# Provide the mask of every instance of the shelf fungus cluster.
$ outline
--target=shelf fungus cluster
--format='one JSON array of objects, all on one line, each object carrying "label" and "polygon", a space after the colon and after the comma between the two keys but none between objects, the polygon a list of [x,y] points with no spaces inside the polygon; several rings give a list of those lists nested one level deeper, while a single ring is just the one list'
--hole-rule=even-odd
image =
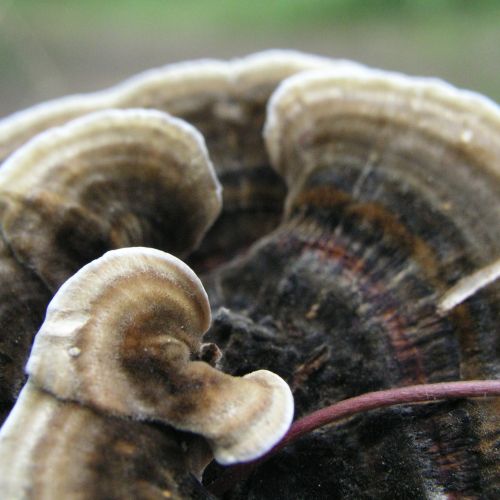
[{"label": "shelf fungus cluster", "polygon": [[0,168],[0,277],[1,281],[0,348],[0,403],[7,412],[24,381],[23,370],[33,337],[39,327],[49,300],[63,282],[84,265],[110,249],[141,245],[157,248],[183,256],[190,252],[219,214],[221,202],[220,188],[201,135],[190,125],[156,110],[104,110],[78,119],[65,126],[42,133],[12,155]]},{"label": "shelf fungus cluster", "polygon": [[273,228],[279,222],[285,191],[283,181],[270,167],[262,136],[266,105],[269,97],[281,80],[295,73],[329,65],[355,67],[356,63],[345,61],[333,61],[317,56],[282,50],[270,50],[232,61],[206,60],[174,64],[142,73],[112,88],[92,94],[72,96],[44,103],[0,121],[0,162],[37,133],[88,113],[111,108],[151,108],[161,110],[187,121],[198,129],[204,136],[219,179],[224,188],[222,213],[204,239],[198,251],[191,259],[198,268],[206,268],[227,259]]},{"label": "shelf fungus cluster", "polygon": [[29,378],[11,414],[0,432],[0,491],[3,498],[79,498],[83,493],[88,498],[152,498],[188,496],[196,492],[197,486],[189,472],[200,476],[209,455],[204,442],[191,435],[183,439],[190,444],[182,447],[182,436],[168,428],[161,430],[147,423],[153,421],[205,437],[219,463],[228,464],[257,458],[270,449],[284,434],[290,425],[293,413],[293,397],[287,384],[278,376],[263,369],[241,377],[228,376],[200,359],[216,360],[217,347],[200,341],[210,324],[211,313],[207,296],[200,281],[187,265],[171,255],[155,249],[134,247],[111,251],[84,267],[62,285],[50,303],[45,320],[36,337],[27,367]]},{"label": "shelf fungus cluster", "polygon": [[[298,416],[367,391],[430,382],[500,377],[500,109],[486,98],[433,79],[414,78],[367,68],[358,64],[283,51],[273,51],[230,62],[198,61],[150,71],[107,91],[49,102],[0,121],[0,280],[0,403],[7,414],[24,382],[23,369],[38,330],[27,367],[28,380],[0,435],[0,460],[2,496],[43,498],[63,491],[67,498],[210,498],[210,494],[197,479],[212,453],[221,464],[251,459],[268,450],[290,425],[292,402],[285,380],[292,390]],[[377,410],[316,431],[283,449],[227,494],[229,498],[498,498],[500,491],[498,400],[466,400]],[[162,250],[184,259],[201,277],[211,303],[190,268]],[[211,464],[204,475],[214,477],[219,467]],[[206,328],[208,345],[200,344]]]}]

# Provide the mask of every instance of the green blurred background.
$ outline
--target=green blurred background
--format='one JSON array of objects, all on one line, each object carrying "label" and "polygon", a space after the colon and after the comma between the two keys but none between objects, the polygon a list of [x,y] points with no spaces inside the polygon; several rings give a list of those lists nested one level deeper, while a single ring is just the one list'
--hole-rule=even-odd
[{"label": "green blurred background", "polygon": [[354,59],[370,65],[417,75],[439,76],[457,85],[479,91],[500,102],[500,0],[196,0],[0,0],[0,116],[43,100],[66,94],[100,89],[142,70],[180,60],[208,57],[224,58],[242,55],[267,48],[292,48],[334,57]]}]

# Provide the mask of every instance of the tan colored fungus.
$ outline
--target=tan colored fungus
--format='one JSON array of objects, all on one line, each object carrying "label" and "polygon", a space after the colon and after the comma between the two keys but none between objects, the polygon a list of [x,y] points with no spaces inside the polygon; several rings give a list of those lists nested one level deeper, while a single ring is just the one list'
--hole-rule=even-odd
[{"label": "tan colored fungus", "polygon": [[33,139],[8,159],[0,170],[0,214],[3,236],[15,253],[17,260],[34,270],[53,291],[81,266],[107,249],[145,244],[166,250],[182,256],[196,247],[207,229],[218,215],[221,205],[221,189],[210,162],[202,136],[190,125],[159,111],[158,110],[105,110],[88,115],[59,128],[51,129]]},{"label": "tan colored fungus", "polygon": [[285,191],[284,182],[271,170],[262,137],[262,130],[268,98],[280,81],[297,72],[325,66],[358,66],[351,62],[333,60],[289,50],[271,50],[230,61],[202,60],[173,64],[147,71],[109,89],[96,93],[71,96],[44,103],[0,120],[0,161],[31,137],[47,128],[99,109],[139,107],[159,109],[186,120],[200,130],[206,140],[211,159],[224,190],[224,201],[221,215],[206,236],[200,249],[189,261],[197,270],[203,270],[229,258],[246,248],[259,237],[271,230],[279,223]]},{"label": "tan colored fungus", "polygon": [[500,113],[496,104],[483,96],[457,88],[437,79],[408,77],[400,74],[359,67],[312,71],[291,77],[280,86],[272,97],[265,129],[266,142],[273,165],[285,178],[289,187],[287,206],[290,211],[297,196],[303,189],[316,183],[329,168],[348,169],[358,176],[353,189],[354,197],[361,201],[374,202],[384,197],[384,193],[369,191],[366,180],[371,176],[383,175],[396,184],[406,184],[408,192],[414,192],[444,218],[452,221],[451,231],[458,230],[473,250],[476,268],[487,265],[498,258],[500,251],[500,206],[498,202],[500,198]]},{"label": "tan colored fungus", "polygon": [[99,111],[46,131],[29,141],[7,160],[0,170],[0,307],[0,422],[13,404],[25,380],[23,370],[34,335],[40,326],[48,303],[58,287],[81,267],[111,249],[130,246],[150,246],[182,256],[192,251],[219,214],[221,207],[221,187],[216,177],[202,137],[191,125],[157,110],[130,109]]},{"label": "tan colored fungus", "polygon": [[196,275],[181,261],[158,250],[143,248],[113,250],[83,268],[62,286],[49,305],[45,321],[37,335],[27,367],[30,382],[63,400],[73,401],[108,414],[160,421],[179,429],[200,434],[210,441],[216,460],[224,464],[250,460],[266,452],[283,436],[292,421],[293,401],[289,388],[281,378],[267,371],[257,371],[240,378],[227,375],[199,360],[202,336],[210,324],[210,310],[206,293]]}]

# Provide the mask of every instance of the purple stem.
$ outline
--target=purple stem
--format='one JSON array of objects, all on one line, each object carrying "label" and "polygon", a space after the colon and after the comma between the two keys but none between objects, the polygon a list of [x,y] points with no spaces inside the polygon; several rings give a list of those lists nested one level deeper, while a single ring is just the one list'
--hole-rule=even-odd
[{"label": "purple stem", "polygon": [[224,473],[207,487],[209,491],[218,496],[223,494],[234,486],[238,482],[248,477],[256,466],[267,460],[285,446],[306,434],[320,427],[362,412],[394,405],[409,403],[429,402],[438,400],[460,398],[485,397],[500,396],[500,380],[474,380],[472,381],[446,382],[440,383],[416,385],[367,393],[335,403],[330,406],[316,411],[294,422],[285,436],[266,454],[257,460],[242,464],[238,464],[226,469]]}]

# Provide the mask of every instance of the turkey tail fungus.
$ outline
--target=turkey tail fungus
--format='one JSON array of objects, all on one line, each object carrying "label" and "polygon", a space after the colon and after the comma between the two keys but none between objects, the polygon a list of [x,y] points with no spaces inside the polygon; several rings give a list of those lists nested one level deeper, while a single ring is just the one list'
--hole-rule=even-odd
[{"label": "turkey tail fungus", "polygon": [[[293,400],[287,384],[273,373],[262,370],[237,378],[222,373],[200,359],[202,337],[210,324],[210,309],[207,296],[200,281],[187,265],[169,254],[150,248],[128,248],[112,251],[85,266],[61,286],[49,305],[45,321],[37,335],[27,367],[28,382],[0,433],[0,497],[5,498],[76,498],[84,492],[87,498],[140,497],[190,498],[197,485],[192,473],[199,477],[204,469],[190,470],[190,453],[181,446],[182,436],[171,428],[198,434],[206,439],[218,462],[228,464],[255,459],[270,450],[289,428],[293,414]],[[201,437],[191,444],[198,456],[207,448]],[[148,423],[153,421],[167,425],[163,432]],[[190,488],[182,492],[183,482]]]},{"label": "turkey tail fungus", "polygon": [[[177,65],[147,73],[102,93],[65,99],[22,112],[0,122],[0,142],[6,159],[0,168],[0,179],[13,178],[13,183],[0,182],[2,275],[0,383],[3,408],[7,411],[23,382],[22,370],[33,336],[42,322],[43,311],[58,287],[84,264],[119,246],[152,246],[181,256],[199,274],[209,297],[213,320],[205,337],[207,346],[181,342],[178,360],[207,361],[211,380],[229,378],[208,365],[216,365],[245,385],[263,384],[270,392],[278,387],[261,379],[260,370],[269,370],[285,380],[293,392],[297,420],[328,407],[331,412],[384,391],[426,390],[424,385],[500,378],[500,281],[500,109],[491,100],[434,79],[415,78],[287,51],[273,51],[230,62],[202,61]],[[224,494],[232,499],[344,498],[497,498],[500,494],[499,399],[469,399],[463,398],[422,404],[376,407],[293,439]],[[29,366],[31,376],[21,400],[52,401],[47,408],[76,407],[102,415],[108,444],[120,435],[124,419],[149,430],[143,444],[171,449],[155,434],[178,424],[167,418],[169,402],[159,394],[175,394],[176,386],[120,392],[131,405],[93,398],[93,388],[106,387],[108,393],[128,378],[118,371],[119,383],[112,384],[89,369],[81,380],[70,377],[71,369],[87,356],[83,346],[71,344],[43,327]],[[36,132],[97,109],[131,107],[165,109],[196,126],[205,138],[213,169],[198,133],[191,129],[187,156],[165,146],[155,132],[139,146],[124,131],[114,135],[119,155],[95,138],[91,155],[103,169],[115,160],[126,163],[124,183],[90,189],[97,171],[89,167],[86,154],[66,173],[71,151],[65,151],[50,183],[45,160],[14,177],[12,164],[30,159],[26,149],[52,134],[91,120],[91,115],[46,132],[9,154]],[[204,434],[200,427],[180,427],[173,435],[192,432],[193,446],[172,447],[181,465],[164,471],[184,471],[163,489],[130,491],[138,497],[211,495],[201,484],[180,491],[185,472],[200,477],[208,441],[217,456],[214,434]],[[38,376],[37,347],[50,339],[68,363],[62,400],[51,397],[54,387]],[[134,374],[145,379],[164,376],[165,345],[152,322],[145,338],[150,344],[132,344],[129,354],[146,347]],[[221,465],[210,464],[204,473],[204,482],[211,485],[221,473]],[[191,394],[211,383],[195,377],[196,384],[181,387]],[[139,457],[126,474],[143,479]],[[174,170],[165,177],[158,166],[164,157]],[[116,208],[124,197],[134,208],[126,212]],[[192,172],[197,180],[185,182],[184,171]],[[24,460],[34,460],[31,451],[20,452]],[[49,424],[66,421],[63,413]],[[196,413],[196,403],[182,410]],[[146,169],[138,168],[145,153]],[[155,190],[166,185],[166,196]],[[191,158],[201,160],[194,169]]]},{"label": "turkey tail fungus", "polygon": [[60,285],[82,266],[111,249],[137,245],[148,245],[182,255],[189,253],[197,244],[219,213],[221,202],[220,187],[208,157],[202,136],[190,125],[159,111],[158,110],[107,110],[94,113],[40,134],[9,157],[0,170],[0,279],[2,283],[0,314],[0,402],[3,412],[8,412],[24,381],[23,370],[34,335],[41,324],[46,306]]},{"label": "turkey tail fungus", "polygon": [[[298,418],[340,400],[373,391],[417,384],[459,380],[499,378],[499,281],[483,288],[445,315],[439,307],[441,298],[461,279],[495,262],[500,254],[500,117],[497,105],[478,95],[457,89],[439,81],[358,68],[321,70],[300,74],[285,81],[271,98],[264,135],[274,167],[285,178],[288,188],[285,218],[277,229],[259,241],[245,256],[204,278],[216,314],[210,337],[222,347],[225,370],[237,374],[265,367],[283,376],[293,388]],[[332,427],[321,428],[288,445],[232,490],[231,498],[372,498],[497,497],[500,486],[498,446],[498,399],[482,401],[468,400],[383,409],[361,414]],[[245,345],[246,357],[238,354]]]}]

